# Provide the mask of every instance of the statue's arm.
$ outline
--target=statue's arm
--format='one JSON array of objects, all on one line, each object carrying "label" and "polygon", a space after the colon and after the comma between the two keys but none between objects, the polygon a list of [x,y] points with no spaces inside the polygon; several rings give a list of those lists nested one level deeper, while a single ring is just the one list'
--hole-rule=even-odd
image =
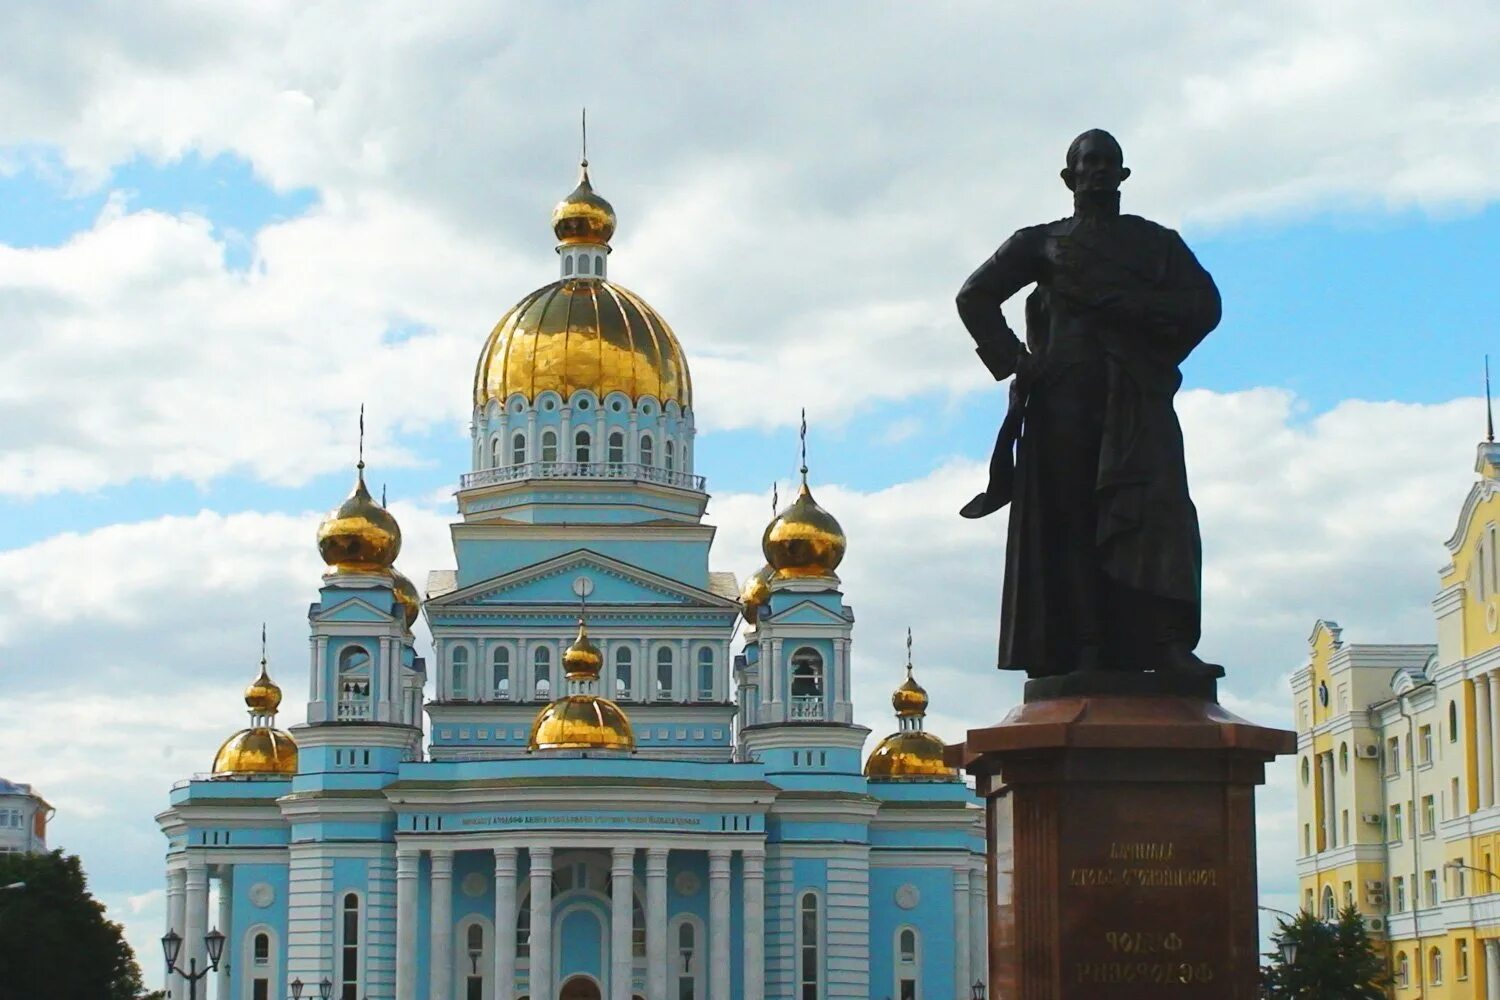
[{"label": "statue's arm", "polygon": [[1041,273],[1041,241],[1037,229],[1026,229],[1018,232],[1008,240],[968,278],[958,293],[956,304],[961,319],[976,344],[976,352],[997,381],[1009,377],[1023,364],[1024,347],[1005,321],[1001,305],[1023,288],[1039,280]]},{"label": "statue's arm", "polygon": [[1144,292],[1125,309],[1132,318],[1143,322],[1146,327],[1169,339],[1181,358],[1185,358],[1220,322],[1222,311],[1220,294],[1212,278],[1177,234],[1169,231],[1170,240],[1162,282]]}]

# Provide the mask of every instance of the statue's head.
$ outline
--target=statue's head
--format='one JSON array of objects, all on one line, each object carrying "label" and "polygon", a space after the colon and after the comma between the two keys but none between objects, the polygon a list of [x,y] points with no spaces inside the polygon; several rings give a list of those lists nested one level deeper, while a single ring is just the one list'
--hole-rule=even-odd
[{"label": "statue's head", "polygon": [[1109,133],[1101,129],[1089,129],[1075,138],[1068,148],[1065,167],[1061,172],[1061,176],[1068,188],[1074,191],[1116,191],[1122,182],[1130,176],[1131,171],[1123,165],[1123,151],[1117,140]]}]

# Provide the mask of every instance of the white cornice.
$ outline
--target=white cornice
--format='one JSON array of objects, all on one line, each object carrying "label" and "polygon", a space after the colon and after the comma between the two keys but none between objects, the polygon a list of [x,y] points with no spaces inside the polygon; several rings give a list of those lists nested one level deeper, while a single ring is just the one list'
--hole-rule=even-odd
[{"label": "white cornice", "polygon": [[1477,507],[1492,496],[1496,488],[1496,481],[1483,477],[1472,485],[1463,503],[1454,532],[1444,544],[1451,553],[1457,555]]},{"label": "white cornice", "polygon": [[[446,611],[457,608],[475,610],[485,596],[507,588],[561,575],[578,566],[586,565],[642,587],[686,599],[691,604],[666,607],[646,606],[640,610],[649,612],[682,611],[700,607],[738,612],[740,607],[737,601],[599,553],[586,547],[581,547],[526,567],[460,588],[427,600],[426,607]],[[560,604],[556,606],[576,613],[576,606]],[[517,609],[498,606],[488,610],[513,611]],[[590,533],[589,539],[603,538],[600,533]],[[535,611],[541,606],[528,606],[526,610]]]}]

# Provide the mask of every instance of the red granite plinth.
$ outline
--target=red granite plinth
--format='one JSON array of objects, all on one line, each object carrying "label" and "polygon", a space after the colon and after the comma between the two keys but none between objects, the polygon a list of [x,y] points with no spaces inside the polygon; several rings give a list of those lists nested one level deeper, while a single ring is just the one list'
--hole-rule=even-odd
[{"label": "red granite plinth", "polygon": [[1270,759],[1296,750],[1294,733],[1248,724],[1202,696],[1071,695],[1028,701],[995,727],[973,730],[954,752],[989,803],[990,915],[990,996],[999,1000],[1207,1000],[1254,1000],[1259,962],[1253,794]]}]

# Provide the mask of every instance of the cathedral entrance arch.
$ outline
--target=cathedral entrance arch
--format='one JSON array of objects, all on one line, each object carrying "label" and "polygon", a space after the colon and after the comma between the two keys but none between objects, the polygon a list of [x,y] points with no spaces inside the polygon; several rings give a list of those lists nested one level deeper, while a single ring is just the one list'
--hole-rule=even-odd
[{"label": "cathedral entrance arch", "polygon": [[602,993],[599,985],[593,978],[583,975],[575,975],[562,985],[559,995],[559,1000],[602,1000]]}]

